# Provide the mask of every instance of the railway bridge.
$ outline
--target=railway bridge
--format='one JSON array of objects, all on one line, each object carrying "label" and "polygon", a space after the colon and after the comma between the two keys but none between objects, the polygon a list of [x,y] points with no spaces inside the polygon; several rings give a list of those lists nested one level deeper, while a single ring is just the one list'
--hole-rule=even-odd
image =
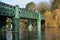
[{"label": "railway bridge", "polygon": [[[5,24],[6,26],[6,22],[5,21],[7,17],[11,18],[12,20],[12,32],[13,30],[12,34],[14,34],[12,36],[13,40],[19,40],[19,31],[20,25],[19,27],[19,22],[22,18],[25,19],[36,19],[37,21],[37,30],[38,40],[41,40],[41,21],[44,20],[45,17],[44,16],[42,13],[33,12],[28,10],[29,9],[23,8],[19,8],[19,6],[18,5],[14,6],[1,2],[0,3],[0,30]],[[31,24],[31,21],[29,21],[29,24]]]}]

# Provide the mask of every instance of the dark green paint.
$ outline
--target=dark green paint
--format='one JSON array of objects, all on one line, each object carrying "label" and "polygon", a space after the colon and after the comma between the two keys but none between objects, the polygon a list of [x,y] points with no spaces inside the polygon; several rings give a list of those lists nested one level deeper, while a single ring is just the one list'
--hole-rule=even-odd
[{"label": "dark green paint", "polygon": [[20,9],[18,5],[14,6],[13,6],[0,2],[0,17],[2,15],[3,16],[7,16],[8,18],[8,16],[12,17],[13,23],[12,21],[13,27],[13,31],[12,29],[13,33],[13,40],[19,40],[19,26],[20,28],[19,23],[20,18],[35,19],[37,19],[37,26],[38,30],[37,28],[38,32],[37,30],[38,36],[38,40],[41,40],[41,20],[45,18],[43,14],[30,11],[26,9],[21,8]]}]

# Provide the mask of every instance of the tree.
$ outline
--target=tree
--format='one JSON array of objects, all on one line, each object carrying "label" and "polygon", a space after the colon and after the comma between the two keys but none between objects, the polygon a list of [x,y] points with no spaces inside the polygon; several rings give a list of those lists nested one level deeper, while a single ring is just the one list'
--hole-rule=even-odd
[{"label": "tree", "polygon": [[49,4],[46,2],[40,2],[37,7],[37,9],[39,12],[43,12],[43,14],[45,10],[49,10],[50,8]]},{"label": "tree", "polygon": [[45,16],[45,26],[48,27],[60,27],[60,8],[58,8],[52,11],[53,12],[46,10],[44,14]]},{"label": "tree", "polygon": [[60,3],[59,5],[60,1],[60,0],[54,0],[54,2],[52,3],[54,3],[52,7],[54,8],[52,9],[56,9],[51,11],[46,10],[44,14],[45,16],[45,23],[46,21],[45,25],[48,27],[49,24],[51,28],[51,26],[56,27],[60,27]]},{"label": "tree", "polygon": [[58,8],[56,7],[60,4],[60,0],[54,0],[54,2],[52,4],[52,10]]},{"label": "tree", "polygon": [[27,4],[26,7],[28,9],[32,11],[35,11],[36,9],[36,4],[33,2],[31,2]]},{"label": "tree", "polygon": [[41,2],[36,5],[34,2],[31,2],[26,5],[26,8],[32,11],[34,11],[38,10],[38,12],[43,12],[43,14],[45,10],[50,10],[51,6],[52,5],[48,4],[45,0],[45,2]]},{"label": "tree", "polygon": [[52,20],[53,22],[53,16],[51,11],[47,10],[46,10],[44,14],[45,16],[45,26],[47,27],[51,27],[53,24]]}]

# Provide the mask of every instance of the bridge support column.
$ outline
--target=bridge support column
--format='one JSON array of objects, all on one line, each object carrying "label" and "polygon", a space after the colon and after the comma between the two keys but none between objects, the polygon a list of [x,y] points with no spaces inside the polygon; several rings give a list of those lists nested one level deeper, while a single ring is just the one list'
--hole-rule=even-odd
[{"label": "bridge support column", "polygon": [[19,40],[19,19],[14,18],[13,21],[13,40]]},{"label": "bridge support column", "polygon": [[37,30],[38,36],[38,40],[41,40],[41,15],[39,13],[39,17],[37,21]]},{"label": "bridge support column", "polygon": [[13,27],[12,32],[13,30],[13,40],[19,40],[19,26],[20,28],[19,23],[20,18],[19,13],[19,6],[17,4],[15,7],[15,14],[14,12],[15,16],[13,18],[12,23]]}]

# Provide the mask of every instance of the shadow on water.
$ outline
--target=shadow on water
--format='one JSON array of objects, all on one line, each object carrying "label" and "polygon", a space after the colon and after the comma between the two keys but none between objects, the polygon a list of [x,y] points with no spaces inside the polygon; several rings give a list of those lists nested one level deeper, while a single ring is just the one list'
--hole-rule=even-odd
[{"label": "shadow on water", "polygon": [[45,40],[45,20],[42,20],[41,23],[41,40]]},{"label": "shadow on water", "polygon": [[6,17],[4,16],[0,16],[0,40],[4,40],[3,39],[5,40],[2,35],[5,35],[2,33],[2,29],[6,24]]}]

